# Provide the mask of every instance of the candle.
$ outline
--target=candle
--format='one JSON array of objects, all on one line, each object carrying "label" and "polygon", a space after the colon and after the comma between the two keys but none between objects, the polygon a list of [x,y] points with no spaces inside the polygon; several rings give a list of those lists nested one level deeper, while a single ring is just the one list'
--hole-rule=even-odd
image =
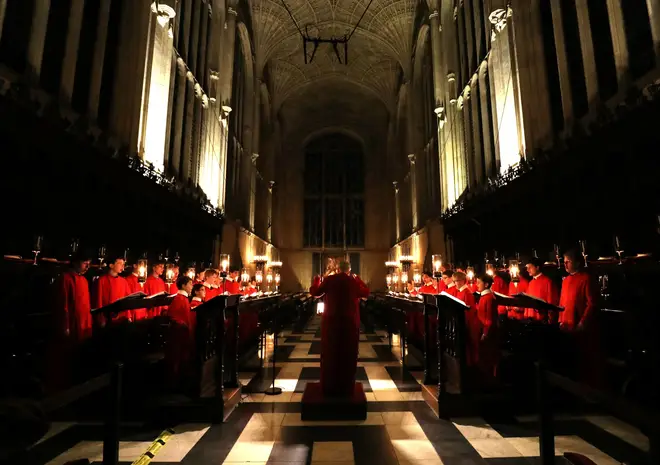
[{"label": "candle", "polygon": [[583,256],[584,255],[586,254],[586,243],[583,239],[582,241],[581,239],[580,244]]},{"label": "candle", "polygon": [[615,242],[617,250],[617,251],[620,250],[621,246],[620,248],[620,241],[618,236],[615,236]]}]

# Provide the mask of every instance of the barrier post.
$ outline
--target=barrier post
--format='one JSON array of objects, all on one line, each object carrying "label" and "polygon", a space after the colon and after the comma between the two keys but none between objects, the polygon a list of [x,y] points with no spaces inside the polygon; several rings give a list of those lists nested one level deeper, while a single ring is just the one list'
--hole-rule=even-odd
[{"label": "barrier post", "polygon": [[540,432],[539,440],[541,461],[542,465],[554,465],[555,461],[555,452],[554,431],[551,392],[546,376],[544,362],[541,360],[536,363],[537,373],[537,390],[539,410]]},{"label": "barrier post", "polygon": [[109,390],[109,398],[103,445],[103,465],[117,465],[119,461],[119,440],[121,396],[122,378],[123,365],[117,362],[112,368]]}]

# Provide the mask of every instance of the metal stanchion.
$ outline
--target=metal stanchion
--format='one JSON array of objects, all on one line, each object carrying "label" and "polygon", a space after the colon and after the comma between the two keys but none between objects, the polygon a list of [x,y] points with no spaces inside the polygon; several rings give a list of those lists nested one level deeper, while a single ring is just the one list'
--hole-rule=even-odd
[{"label": "metal stanchion", "polygon": [[541,360],[536,364],[537,372],[537,392],[539,405],[540,429],[540,437],[539,437],[541,461],[542,465],[554,465],[555,461],[555,452],[554,431],[551,394],[546,377],[544,362]]},{"label": "metal stanchion", "polygon": [[279,395],[282,393],[282,389],[275,386],[275,381],[276,375],[275,370],[276,364],[277,342],[278,337],[277,336],[278,333],[277,328],[277,315],[274,311],[273,322],[273,326],[274,346],[272,358],[272,385],[267,389],[263,392],[267,395]]},{"label": "metal stanchion", "polygon": [[103,465],[117,465],[119,461],[119,444],[121,393],[123,364],[117,363],[112,367],[111,378],[111,382],[109,388],[110,393],[103,445]]}]

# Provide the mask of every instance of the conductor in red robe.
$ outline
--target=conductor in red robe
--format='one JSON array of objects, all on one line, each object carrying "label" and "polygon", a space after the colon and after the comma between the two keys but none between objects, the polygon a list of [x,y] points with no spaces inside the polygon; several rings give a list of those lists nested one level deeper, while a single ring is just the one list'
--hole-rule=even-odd
[{"label": "conductor in red robe", "polygon": [[[165,282],[161,277],[165,268],[163,262],[157,261],[152,266],[152,272],[150,276],[148,276],[144,284],[143,291],[148,296],[158,294],[163,292],[167,292],[167,286]],[[159,316],[167,308],[162,306],[157,307],[153,307],[147,311],[150,318]]]},{"label": "conductor in red robe", "polygon": [[602,382],[603,368],[598,311],[597,304],[597,295],[593,279],[583,268],[582,258],[576,251],[572,250],[564,253],[564,265],[568,275],[563,280],[559,305],[564,311],[560,312],[559,319],[560,329],[571,338],[575,348],[568,347],[567,357],[576,355],[575,366],[580,381],[585,382],[595,387],[600,387]]},{"label": "conductor in red robe", "polygon": [[165,358],[167,377],[170,388],[175,390],[181,387],[185,378],[193,352],[194,342],[193,324],[191,318],[190,294],[193,288],[192,278],[184,275],[178,278],[177,282],[178,292],[170,304],[168,310],[168,316],[171,324],[168,328]]},{"label": "conductor in red robe", "polygon": [[339,265],[338,273],[326,277],[318,287],[312,290],[312,295],[317,296],[325,295],[324,301],[325,305],[322,320],[321,377],[321,387],[324,395],[334,397],[348,397],[353,394],[358,357],[359,331],[359,299],[369,296],[369,290],[365,283],[357,276],[350,274],[350,264],[343,260]]},{"label": "conductor in red robe", "polygon": [[478,367],[483,379],[486,383],[490,383],[495,379],[500,356],[500,339],[498,309],[495,303],[495,297],[491,290],[493,279],[490,275],[484,274],[477,279],[477,288],[480,295],[477,312],[480,329],[480,335],[478,338]]},{"label": "conductor in red robe", "polygon": [[[529,273],[532,278],[528,286],[527,293],[532,296],[543,300],[555,306],[559,305],[559,292],[555,284],[552,279],[545,275],[542,271],[543,262],[537,258],[533,258],[526,266]],[[540,312],[533,309],[525,309],[525,318],[533,320],[542,321],[548,323],[555,323],[559,320],[556,312],[551,312],[548,316],[548,312]]]},{"label": "conductor in red robe", "polygon": [[[100,308],[111,304],[118,300],[132,294],[128,283],[120,274],[124,271],[125,263],[123,256],[118,256],[108,261],[108,272],[97,280],[95,290],[93,294],[93,308]],[[112,323],[127,322],[131,322],[133,319],[132,311],[124,311],[112,317]],[[106,322],[105,316],[100,315],[99,320],[101,326],[105,326]]]},{"label": "conductor in red robe", "polygon": [[92,336],[92,324],[91,305],[88,280],[83,275],[88,271],[90,264],[89,258],[80,252],[72,257],[70,264],[71,268],[64,273],[56,285],[55,307],[53,312],[54,324],[54,331],[49,359],[49,388],[55,391],[70,385],[73,369],[81,365],[82,345]]}]

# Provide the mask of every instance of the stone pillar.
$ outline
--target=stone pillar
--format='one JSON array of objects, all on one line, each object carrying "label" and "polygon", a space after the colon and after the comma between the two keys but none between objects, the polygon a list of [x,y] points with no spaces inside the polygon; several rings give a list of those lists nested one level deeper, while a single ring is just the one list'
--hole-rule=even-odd
[{"label": "stone pillar", "polygon": [[270,180],[268,184],[268,192],[267,221],[266,226],[267,230],[266,239],[267,241],[272,243],[272,226],[273,222],[272,218],[273,214],[273,192],[275,181]]},{"label": "stone pillar", "polygon": [[231,105],[232,85],[234,62],[234,54],[236,31],[236,22],[237,12],[235,9],[237,1],[230,1],[227,10],[225,26],[225,33],[222,50],[222,71],[220,96],[223,107],[227,107],[231,112]]},{"label": "stone pillar", "polygon": [[5,15],[6,10],[7,0],[0,0],[0,38],[1,40],[2,34],[4,21]]},{"label": "stone pillar", "polygon": [[193,131],[194,109],[195,100],[194,89],[195,85],[193,73],[187,70],[186,77],[186,99],[184,119],[185,124],[182,143],[183,147],[182,151],[183,159],[182,178],[186,183],[189,179],[192,180],[192,147]]},{"label": "stone pillar", "polygon": [[572,90],[570,84],[570,79],[564,31],[563,26],[563,21],[561,11],[561,4],[559,1],[551,2],[551,8],[558,67],[563,113],[565,124],[565,128],[570,129],[573,117],[572,98]]},{"label": "stone pillar", "polygon": [[[660,2],[657,0],[646,0],[648,9],[651,28],[653,39],[656,58],[656,66],[660,64]],[[1,35],[1,29],[2,25],[1,10],[0,12],[0,37]]]},{"label": "stone pillar", "polygon": [[593,110],[599,99],[598,77],[593,42],[593,38],[590,21],[589,14],[588,0],[576,0],[576,6],[584,71],[585,75],[587,94],[590,110]]},{"label": "stone pillar", "polygon": [[200,76],[198,73],[198,56],[200,41],[200,33],[202,6],[203,8],[202,0],[193,0],[193,7],[191,12],[192,14],[191,44],[190,53],[186,60],[189,68],[195,75],[196,80],[201,82]]},{"label": "stone pillar", "polygon": [[182,24],[178,27],[183,27],[183,33],[181,36],[181,40],[178,44],[178,50],[185,62],[189,64],[190,62],[189,52],[191,39],[192,39],[191,32],[193,5],[193,0],[178,0],[185,3],[183,6],[185,13]]},{"label": "stone pillar", "polygon": [[50,0],[35,0],[30,35],[27,52],[27,72],[29,81],[35,85],[39,82],[40,75],[47,29],[50,6]]},{"label": "stone pillar", "polygon": [[257,161],[260,155],[254,152],[251,158],[251,165],[249,171],[249,184],[248,213],[248,219],[249,229],[254,232],[255,230],[255,213],[257,190]]},{"label": "stone pillar", "polygon": [[625,26],[622,8],[622,2],[627,0],[607,0],[608,13],[610,24],[610,28],[613,44],[614,55],[618,81],[620,90],[627,89],[629,77],[629,54],[625,30]]},{"label": "stone pillar", "polygon": [[439,171],[440,193],[441,212],[446,209],[447,190],[447,186],[445,170],[445,136],[446,138],[444,129],[446,122],[446,112],[444,107],[441,105],[436,107],[434,111],[438,119],[438,140],[439,160],[438,167]]},{"label": "stone pillar", "polygon": [[203,115],[202,112],[202,90],[200,85],[196,82],[194,85],[194,93],[193,116],[191,148],[191,177],[193,186],[199,185],[200,175],[200,167],[202,152],[203,142],[201,138],[201,131]]},{"label": "stone pillar", "polygon": [[442,102],[443,98],[442,79],[442,47],[440,35],[440,19],[438,11],[436,9],[429,17],[430,21],[433,70],[434,82],[434,93],[436,106]]},{"label": "stone pillar", "polygon": [[177,66],[176,83],[177,93],[176,107],[174,113],[173,126],[174,130],[173,133],[174,136],[171,162],[174,175],[180,176],[180,169],[182,150],[183,123],[185,116],[184,109],[185,111],[186,96],[187,70],[183,59],[179,57],[177,60]]},{"label": "stone pillar", "polygon": [[418,200],[417,195],[418,191],[417,186],[417,181],[416,170],[417,172],[416,159],[415,154],[409,154],[408,159],[410,164],[410,168],[411,204],[411,208],[412,226],[413,230],[417,230],[419,227],[419,223]]},{"label": "stone pillar", "polygon": [[200,12],[201,16],[201,34],[200,38],[197,69],[196,73],[200,82],[206,84],[207,80],[207,48],[210,8],[209,4],[205,7],[202,3]]},{"label": "stone pillar", "polygon": [[72,0],[68,23],[67,34],[62,68],[60,94],[61,101],[67,106],[70,106],[75,82],[75,75],[78,53],[83,14],[85,0]]},{"label": "stone pillar", "polygon": [[106,44],[111,0],[101,0],[101,6],[99,12],[97,26],[98,26],[93,58],[91,76],[88,113],[91,120],[95,120],[98,116],[98,111],[103,72],[103,68],[105,56]]},{"label": "stone pillar", "polygon": [[395,198],[395,224],[396,238],[396,242],[399,242],[401,238],[401,225],[400,221],[401,219],[400,212],[399,195],[399,191],[398,182],[394,181],[393,183]]}]

